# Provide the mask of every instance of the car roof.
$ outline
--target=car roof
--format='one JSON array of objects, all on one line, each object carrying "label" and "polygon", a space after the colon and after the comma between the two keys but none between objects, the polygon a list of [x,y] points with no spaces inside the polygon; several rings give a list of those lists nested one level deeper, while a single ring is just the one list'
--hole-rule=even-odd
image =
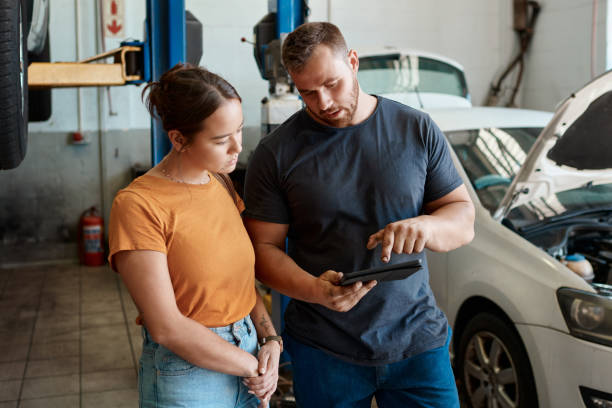
[{"label": "car roof", "polygon": [[542,128],[549,122],[553,115],[551,112],[513,108],[491,107],[473,107],[469,108],[446,108],[426,109],[426,111],[443,132],[494,127],[503,128],[514,128],[535,127]]},{"label": "car roof", "polygon": [[380,55],[385,55],[398,53],[402,55],[414,55],[442,61],[457,68],[463,72],[464,70],[463,66],[456,61],[448,57],[438,54],[417,49],[401,48],[390,46],[382,46],[380,47],[369,47],[355,48],[359,57],[368,57]]}]

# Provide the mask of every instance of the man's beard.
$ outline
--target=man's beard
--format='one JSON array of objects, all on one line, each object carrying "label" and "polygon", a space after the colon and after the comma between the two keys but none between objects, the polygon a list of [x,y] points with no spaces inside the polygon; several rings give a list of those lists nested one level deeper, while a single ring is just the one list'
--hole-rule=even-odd
[{"label": "man's beard", "polygon": [[358,80],[356,76],[354,76],[353,81],[353,86],[350,95],[349,102],[348,106],[339,108],[343,110],[348,114],[345,117],[337,119],[330,119],[324,116],[325,115],[321,112],[315,115],[318,119],[327,124],[333,127],[345,127],[350,125],[358,106],[359,88]]}]

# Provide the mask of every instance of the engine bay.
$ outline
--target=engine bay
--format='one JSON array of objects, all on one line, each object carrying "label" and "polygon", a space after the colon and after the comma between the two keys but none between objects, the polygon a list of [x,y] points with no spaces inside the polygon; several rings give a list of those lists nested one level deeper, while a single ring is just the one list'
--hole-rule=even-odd
[{"label": "engine bay", "polygon": [[[567,266],[590,283],[612,285],[612,225],[607,223],[603,224],[596,221],[556,225],[525,230],[519,229],[515,231],[533,244],[541,248]],[[589,275],[588,270],[592,271]]]}]

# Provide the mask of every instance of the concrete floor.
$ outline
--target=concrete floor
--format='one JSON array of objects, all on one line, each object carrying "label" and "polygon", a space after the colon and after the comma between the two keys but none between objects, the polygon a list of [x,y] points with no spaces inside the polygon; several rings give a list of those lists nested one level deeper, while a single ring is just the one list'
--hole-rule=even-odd
[{"label": "concrete floor", "polygon": [[0,269],[0,371],[0,408],[12,408],[133,407],[138,405],[137,378],[137,362],[141,349],[141,337],[139,328],[134,322],[138,312],[119,278],[108,266],[95,268],[69,264],[63,265]]},{"label": "concrete floor", "polygon": [[135,323],[137,310],[118,275],[108,267],[88,267],[66,263],[57,265],[41,265],[0,269],[0,379],[0,408],[107,408],[138,407],[137,376],[137,363],[142,349],[140,328]]}]

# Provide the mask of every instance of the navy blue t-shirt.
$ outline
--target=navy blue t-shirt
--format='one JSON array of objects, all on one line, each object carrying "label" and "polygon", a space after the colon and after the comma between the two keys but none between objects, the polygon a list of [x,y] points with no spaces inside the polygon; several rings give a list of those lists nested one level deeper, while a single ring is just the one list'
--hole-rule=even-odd
[{"label": "navy blue t-shirt", "polygon": [[[268,136],[261,141],[250,160],[245,183],[245,216],[267,222],[289,224],[287,253],[300,267],[316,277],[328,269],[346,272],[382,265],[380,258],[380,244],[375,250],[366,250],[368,237],[392,222],[423,214],[423,204],[442,197],[463,184],[453,164],[443,134],[427,114],[378,96],[377,107],[371,116],[360,124],[343,128],[325,126],[312,119],[304,109],[295,114]],[[419,257],[423,258],[425,268],[403,280],[379,283],[349,312],[335,312],[323,306],[292,299],[285,314],[285,329],[299,341],[356,364],[375,365],[392,363],[443,345],[447,335],[447,320],[437,306],[429,285],[428,272],[424,254],[400,255],[393,253],[390,262],[396,263]]]}]

